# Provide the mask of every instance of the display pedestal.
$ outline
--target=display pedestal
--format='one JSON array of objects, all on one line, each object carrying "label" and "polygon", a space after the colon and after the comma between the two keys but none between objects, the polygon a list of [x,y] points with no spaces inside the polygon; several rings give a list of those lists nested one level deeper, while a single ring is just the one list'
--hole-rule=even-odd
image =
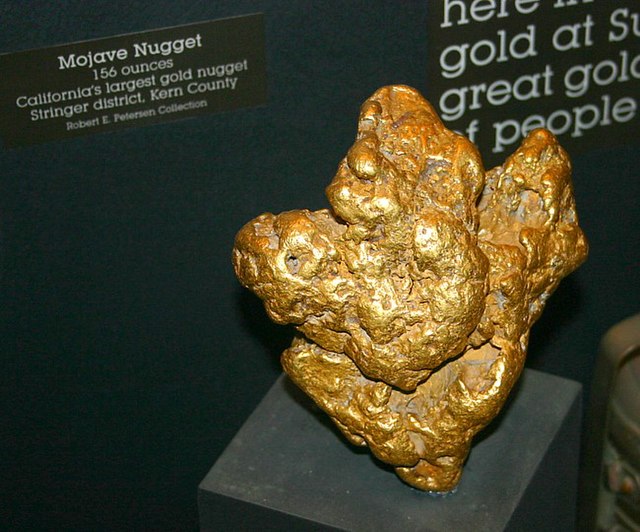
[{"label": "display pedestal", "polygon": [[477,437],[456,493],[443,497],[434,497],[402,483],[391,468],[374,459],[368,451],[348,444],[326,416],[284,376],[276,382],[201,483],[198,496],[201,530],[206,531],[235,530],[403,530],[439,531],[466,530],[574,530],[581,410],[580,385],[572,381],[526,369],[513,394],[511,401],[496,420]]}]

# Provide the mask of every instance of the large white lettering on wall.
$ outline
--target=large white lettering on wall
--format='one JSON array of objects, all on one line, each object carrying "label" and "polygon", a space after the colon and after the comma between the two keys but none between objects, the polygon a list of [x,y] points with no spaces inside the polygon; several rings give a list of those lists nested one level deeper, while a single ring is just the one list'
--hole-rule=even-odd
[{"label": "large white lettering on wall", "polygon": [[510,150],[534,128],[545,127],[563,138],[562,142],[574,153],[592,146],[622,142],[640,135],[638,126],[640,85],[640,6],[636,0],[621,0],[614,2],[599,0],[445,0],[429,3],[428,30],[429,46],[427,94],[449,126],[469,136],[486,153],[500,154]]}]

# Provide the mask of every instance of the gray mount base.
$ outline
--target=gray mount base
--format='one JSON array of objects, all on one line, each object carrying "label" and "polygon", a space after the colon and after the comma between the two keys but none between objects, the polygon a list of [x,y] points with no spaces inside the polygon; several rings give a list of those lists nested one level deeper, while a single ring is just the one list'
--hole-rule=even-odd
[{"label": "gray mount base", "polygon": [[324,414],[284,376],[278,379],[199,486],[198,498],[201,530],[206,531],[235,530],[378,530],[427,531],[574,530],[581,412],[581,391],[579,383],[531,370],[525,370],[509,402],[499,417],[477,436],[457,491],[445,497],[436,497],[412,488],[400,481],[391,468],[374,459],[368,451],[349,445]]}]

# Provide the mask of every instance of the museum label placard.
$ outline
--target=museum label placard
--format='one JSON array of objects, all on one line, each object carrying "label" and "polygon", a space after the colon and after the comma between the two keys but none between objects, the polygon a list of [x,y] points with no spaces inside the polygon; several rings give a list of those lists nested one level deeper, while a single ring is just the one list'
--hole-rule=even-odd
[{"label": "museum label placard", "polygon": [[266,77],[264,15],[253,14],[57,46],[0,55],[0,131],[6,148],[123,128],[153,124],[211,113],[261,105],[266,102]]}]

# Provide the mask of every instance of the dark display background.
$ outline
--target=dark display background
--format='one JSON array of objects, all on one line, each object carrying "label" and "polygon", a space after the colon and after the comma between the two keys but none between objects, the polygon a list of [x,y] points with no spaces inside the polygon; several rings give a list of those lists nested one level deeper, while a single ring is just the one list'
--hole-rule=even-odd
[{"label": "dark display background", "polygon": [[[260,212],[325,207],[324,189],[354,137],[359,104],[381,85],[403,82],[427,91],[427,2],[301,1],[50,2],[14,0],[0,5],[0,52],[10,52],[255,12],[266,13],[268,105],[158,125],[100,134],[11,150],[0,147],[0,330],[2,429],[0,437],[0,520],[12,530],[188,530],[197,528],[196,487],[279,373],[278,354],[289,342],[291,330],[270,324],[259,302],[236,283],[229,259],[235,232]],[[613,324],[638,310],[640,278],[638,145],[589,152],[574,159],[574,177],[579,214],[592,247],[589,262],[562,284],[532,332],[529,366],[589,384],[598,338]]]}]

